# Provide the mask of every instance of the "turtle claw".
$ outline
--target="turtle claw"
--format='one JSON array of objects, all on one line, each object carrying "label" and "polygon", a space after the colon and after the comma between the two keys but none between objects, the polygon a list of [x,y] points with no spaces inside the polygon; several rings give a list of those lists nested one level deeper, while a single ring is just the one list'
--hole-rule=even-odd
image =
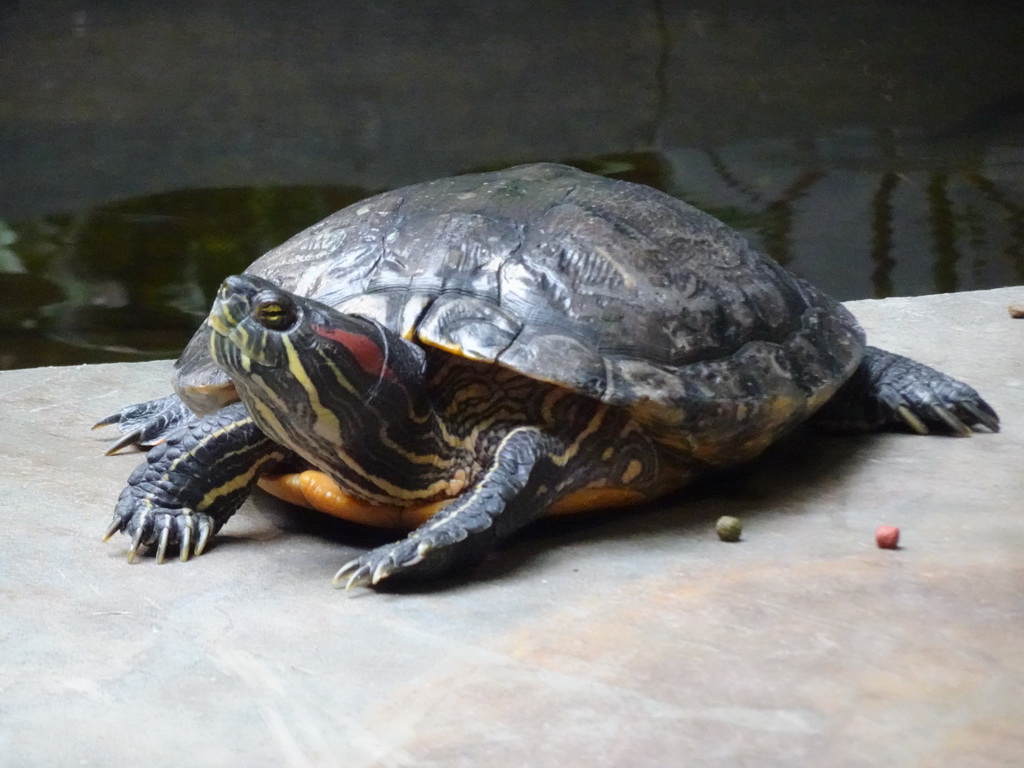
[{"label": "turtle claw", "polygon": [[163,564],[166,560],[166,552],[169,541],[171,527],[164,527],[161,531],[158,542],[158,545],[156,553],[156,560],[158,564]]},{"label": "turtle claw", "polygon": [[116,423],[120,420],[120,412],[105,417],[94,424],[91,428],[93,430]]},{"label": "turtle claw", "polygon": [[374,565],[372,560],[367,561],[367,555],[351,560],[339,569],[332,580],[332,584],[335,588],[339,588],[344,580],[344,589],[348,591],[355,587],[368,586],[374,586],[395,572],[399,566],[389,558],[384,558]]},{"label": "turtle claw", "polygon": [[194,522],[192,516],[186,516],[184,523],[181,526],[181,535],[179,549],[179,558],[182,563],[187,562],[190,555],[192,540],[192,535],[194,528]]},{"label": "turtle claw", "polygon": [[[449,570],[453,564],[449,558],[444,556],[445,545],[424,536],[431,536],[434,532],[421,530],[404,539],[374,549],[348,562],[338,570],[331,583],[336,587],[340,587],[343,581],[345,590],[363,586],[373,587],[388,579],[413,575],[417,578],[436,576]],[[459,535],[451,536],[450,541],[461,541]]]},{"label": "turtle claw", "polygon": [[123,530],[126,521],[119,515],[115,514],[114,518],[108,526],[104,533],[102,540],[105,542],[109,541],[115,534]]},{"label": "turtle claw", "polygon": [[177,395],[170,395],[165,397],[125,407],[119,411],[104,418],[93,425],[92,429],[114,424],[123,435],[105,450],[106,455],[112,455],[127,447],[135,445],[141,448],[149,448],[162,442],[173,432],[195,416]]},{"label": "turtle claw", "polygon": [[198,525],[199,531],[199,537],[194,550],[194,556],[199,557],[205,550],[212,532],[212,522],[209,517],[201,514]]},{"label": "turtle claw", "polygon": [[428,541],[421,541],[418,546],[414,558],[408,561],[405,565],[409,566],[417,564],[424,559],[426,555],[434,549],[434,547],[432,543]]},{"label": "turtle claw", "polygon": [[395,564],[389,560],[382,560],[373,570],[370,584],[375,585],[395,571]]},{"label": "turtle claw", "polygon": [[979,400],[978,406],[968,401],[961,404],[964,409],[973,417],[976,423],[980,423],[993,433],[998,433],[1000,428],[998,415],[983,401]]},{"label": "turtle claw", "polygon": [[332,580],[332,585],[338,589],[344,580],[344,589],[348,591],[355,587],[374,586],[395,572],[397,568],[396,563],[387,557],[380,559],[372,557],[379,550],[374,550],[356,559],[351,560],[339,569]]},{"label": "turtle claw", "polygon": [[127,562],[130,564],[134,562],[140,550],[144,543],[143,541],[146,531],[144,526],[139,526],[135,532],[132,541],[132,543],[127,553]]},{"label": "turtle claw", "polygon": [[902,421],[914,432],[920,435],[925,435],[929,434],[929,430],[926,424],[912,412],[907,405],[902,404],[896,407],[897,412]]},{"label": "turtle claw", "polygon": [[343,587],[347,591],[356,586],[362,586],[370,584],[371,571],[369,565],[361,565],[361,560],[358,558],[350,561],[341,567],[336,573],[332,580],[332,584],[335,588],[339,588],[346,576],[350,576]]},{"label": "turtle claw", "polygon": [[956,434],[963,437],[970,436],[972,432],[971,428],[958,418],[953,413],[943,406],[933,405],[932,408],[933,413],[941,420]]},{"label": "turtle claw", "polygon": [[[208,515],[187,509],[163,509],[149,507],[139,514],[119,508],[114,518],[104,532],[103,540],[108,541],[119,531],[131,536],[131,543],[126,555],[128,563],[134,563],[140,553],[155,544],[155,559],[158,564],[166,563],[168,553],[177,544],[180,562],[187,562],[190,557],[203,554],[215,530],[214,520]],[[198,529],[198,538],[193,549],[192,544]]]},{"label": "turtle claw", "polygon": [[105,455],[110,456],[129,446],[139,444],[142,436],[141,430],[135,430],[123,436],[109,446],[104,452]]}]

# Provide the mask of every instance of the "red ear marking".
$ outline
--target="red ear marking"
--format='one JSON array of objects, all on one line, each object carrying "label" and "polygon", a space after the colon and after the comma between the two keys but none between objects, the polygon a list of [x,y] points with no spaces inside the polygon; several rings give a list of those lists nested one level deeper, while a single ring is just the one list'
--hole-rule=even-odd
[{"label": "red ear marking", "polygon": [[371,375],[394,379],[395,375],[392,370],[385,365],[384,357],[379,347],[367,337],[340,329],[333,329],[313,324],[312,329],[317,335],[343,345],[352,354],[359,366]]}]

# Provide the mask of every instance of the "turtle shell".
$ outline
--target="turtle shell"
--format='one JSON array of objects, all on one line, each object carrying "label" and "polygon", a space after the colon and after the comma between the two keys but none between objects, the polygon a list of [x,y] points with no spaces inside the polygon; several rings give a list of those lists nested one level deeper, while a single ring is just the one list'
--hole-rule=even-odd
[{"label": "turtle shell", "polygon": [[[665,442],[714,463],[733,463],[757,452],[828,399],[855,368],[863,352],[863,333],[843,307],[754,250],[744,238],[708,214],[649,187],[608,179],[556,164],[531,164],[497,172],[440,179],[377,195],[337,212],[262,256],[245,271],[340,310],[369,317],[406,337],[468,358],[504,365],[524,375],[631,409],[639,422]],[[176,365],[176,389],[195,411],[207,412],[234,398],[229,382],[208,356],[208,329],[204,325]]]}]

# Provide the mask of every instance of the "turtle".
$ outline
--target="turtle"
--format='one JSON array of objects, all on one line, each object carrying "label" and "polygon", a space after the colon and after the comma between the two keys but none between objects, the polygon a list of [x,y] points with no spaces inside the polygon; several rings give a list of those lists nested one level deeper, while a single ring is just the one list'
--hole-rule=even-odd
[{"label": "turtle", "polygon": [[209,315],[174,365],[172,395],[121,409],[96,425],[116,424],[123,434],[108,453],[133,445],[150,449],[121,492],[105,539],[120,531],[130,537],[128,560],[153,549],[159,563],[176,548],[182,561],[199,554],[258,484],[281,498],[355,521],[408,531],[342,565],[335,585],[371,586],[438,577],[477,564],[508,536],[544,515],[643,504],[718,470],[747,462],[802,423],[849,431],[894,429],[964,435],[979,427],[998,432],[999,416],[972,387],[921,363],[867,344],[862,327],[845,307],[754,248],[743,236],[708,214],[651,187],[590,174],[566,165],[539,163],[419,183],[364,199],[309,227],[222,283]]}]

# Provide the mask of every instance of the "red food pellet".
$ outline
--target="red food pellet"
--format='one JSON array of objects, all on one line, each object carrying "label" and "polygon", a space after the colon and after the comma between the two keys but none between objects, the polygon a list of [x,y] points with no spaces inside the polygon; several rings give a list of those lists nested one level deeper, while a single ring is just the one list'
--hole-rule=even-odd
[{"label": "red food pellet", "polygon": [[898,544],[900,532],[900,528],[893,526],[882,525],[877,527],[875,536],[877,547],[885,549],[898,549]]}]

